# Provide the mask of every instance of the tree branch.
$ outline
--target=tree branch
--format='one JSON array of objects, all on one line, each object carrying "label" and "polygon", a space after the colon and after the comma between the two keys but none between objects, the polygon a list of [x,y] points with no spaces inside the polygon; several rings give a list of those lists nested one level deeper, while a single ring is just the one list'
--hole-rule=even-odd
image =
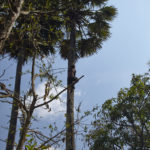
[{"label": "tree branch", "polygon": [[74,85],[78,82],[80,82],[78,81],[84,77],[84,75],[79,78],[74,82],[72,84],[65,88],[61,91],[55,96],[50,100],[44,103],[38,105],[34,107],[34,109],[45,105],[49,103],[58,98],[58,96],[59,96],[65,91],[69,88]]},{"label": "tree branch", "polygon": [[15,9],[11,10],[10,11],[8,18],[5,19],[5,23],[4,23],[3,27],[0,28],[0,55],[2,52],[2,50],[4,46],[5,42],[8,38],[12,30],[13,26],[14,26],[16,21],[20,15],[20,14],[22,7],[22,6],[24,2],[24,0],[16,0],[13,2],[13,6],[15,6]]}]

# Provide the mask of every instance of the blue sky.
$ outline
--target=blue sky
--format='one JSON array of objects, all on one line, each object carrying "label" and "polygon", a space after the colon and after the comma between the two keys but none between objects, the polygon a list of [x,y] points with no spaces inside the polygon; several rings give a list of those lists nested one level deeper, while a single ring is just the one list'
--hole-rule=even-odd
[{"label": "blue sky", "polygon": [[[137,74],[141,74],[147,71],[149,66],[147,64],[150,60],[150,19],[148,16],[150,13],[149,5],[150,7],[150,0],[122,0],[118,1],[114,0],[110,0],[110,4],[114,6],[118,9],[118,14],[112,23],[112,27],[111,32],[112,34],[110,39],[103,43],[103,47],[98,53],[91,57],[80,59],[77,63],[76,69],[77,71],[77,76],[85,75],[84,79],[81,80],[78,84],[76,90],[81,91],[81,100],[87,107],[97,104],[101,105],[104,101],[110,98],[115,97],[120,88],[129,87],[131,76],[133,73]],[[58,59],[57,64],[63,64],[63,62]],[[65,75],[61,78],[66,78],[66,73]],[[65,63],[64,68],[68,63],[64,62]]]},{"label": "blue sky", "polygon": [[[97,104],[100,105],[104,103],[104,101],[113,97],[116,97],[118,92],[120,88],[129,87],[132,73],[141,74],[147,71],[149,67],[147,64],[150,60],[150,20],[149,16],[150,12],[150,0],[112,0],[108,3],[114,6],[118,9],[118,14],[112,23],[112,27],[111,32],[112,34],[110,39],[103,43],[103,47],[98,53],[93,56],[79,60],[76,67],[77,72],[77,76],[86,75],[76,86],[76,96],[75,103],[76,105],[82,102],[82,110],[86,110],[93,107]],[[0,119],[1,117],[0,126],[8,126],[8,117],[5,116],[10,114],[6,111],[6,104],[0,104]],[[66,68],[67,66],[67,62],[62,60],[57,56],[55,67]],[[8,74],[14,76],[15,76],[15,63],[13,62],[14,66],[9,70]],[[63,81],[64,84],[66,84],[66,78],[67,72],[65,72],[59,76]],[[0,128],[0,138],[6,137],[7,132]],[[2,145],[2,150],[4,149],[4,145],[0,141],[0,145]],[[9,62],[5,62],[5,64],[9,65]],[[26,83],[23,81],[23,85]]]}]

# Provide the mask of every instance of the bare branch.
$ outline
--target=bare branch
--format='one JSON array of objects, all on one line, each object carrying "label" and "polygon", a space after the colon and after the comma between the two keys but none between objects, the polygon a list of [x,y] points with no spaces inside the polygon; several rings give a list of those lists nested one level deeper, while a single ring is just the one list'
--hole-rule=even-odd
[{"label": "bare branch", "polygon": [[0,76],[0,78],[3,77],[6,71],[5,68]]},{"label": "bare branch", "polygon": [[5,98],[12,97],[12,94],[4,93],[5,92],[0,92],[0,98]]},{"label": "bare branch", "polygon": [[67,129],[64,129],[52,137],[50,138],[39,146],[38,149],[42,148],[42,147],[55,138],[60,135],[62,135],[62,133]]},{"label": "bare branch", "polygon": [[79,82],[80,79],[84,77],[84,75],[79,78],[74,82],[72,84],[65,88],[61,91],[55,96],[50,100],[41,104],[38,105],[34,107],[34,109],[40,107],[49,103],[56,99],[65,91],[69,88],[74,85],[78,82]]},{"label": "bare branch", "polygon": [[12,102],[5,100],[0,100],[0,102],[4,103],[13,104]]},{"label": "bare branch", "polygon": [[6,144],[7,140],[0,139],[0,141],[5,142]]},{"label": "bare branch", "polygon": [[[15,97],[12,91],[8,89],[7,89],[5,84],[0,82],[0,86],[1,90],[5,91],[3,92],[0,91],[0,98],[14,98],[17,102],[20,108],[23,108],[27,113],[28,111],[25,105],[23,103],[22,105],[21,98],[19,98]],[[10,101],[10,103],[11,103],[11,102]]]}]

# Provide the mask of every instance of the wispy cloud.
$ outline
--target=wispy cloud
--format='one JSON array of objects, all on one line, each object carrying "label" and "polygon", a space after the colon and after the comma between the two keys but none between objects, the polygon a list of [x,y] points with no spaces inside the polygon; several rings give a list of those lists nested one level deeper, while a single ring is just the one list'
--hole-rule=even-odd
[{"label": "wispy cloud", "polygon": [[76,92],[75,90],[75,96],[76,96],[80,97],[82,94],[81,90],[77,90]]}]

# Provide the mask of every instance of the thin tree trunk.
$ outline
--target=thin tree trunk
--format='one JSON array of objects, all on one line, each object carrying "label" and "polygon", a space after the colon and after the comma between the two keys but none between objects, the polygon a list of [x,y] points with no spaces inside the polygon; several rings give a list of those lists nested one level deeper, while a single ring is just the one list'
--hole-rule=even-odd
[{"label": "thin tree trunk", "polygon": [[[17,125],[18,109],[18,104],[16,100],[14,98],[13,101],[11,115],[10,124],[9,129],[7,143],[6,150],[13,150],[15,139]],[[16,71],[15,87],[14,93],[14,97],[17,99],[19,99],[20,93],[21,77],[23,62],[23,60],[22,55],[19,55],[17,66]]]},{"label": "thin tree trunk", "polygon": [[[66,126],[66,150],[75,150],[75,146],[74,129],[74,86],[72,86],[68,88],[67,93],[67,109]],[[69,78],[75,78],[72,76],[70,76],[71,66],[75,65],[75,40],[76,36],[75,31],[75,24],[73,21],[72,26],[72,27],[71,31],[72,29],[70,36],[70,51],[68,56],[68,81],[67,85],[68,87],[70,83],[69,82],[70,79]],[[73,75],[72,72],[71,75]]]},{"label": "thin tree trunk", "polygon": [[27,114],[27,119],[26,117],[25,123],[22,129],[20,130],[22,130],[18,145],[16,150],[22,150],[23,148],[23,146],[26,140],[26,135],[28,131],[29,126],[31,121],[31,119],[35,106],[37,99],[37,95],[35,94],[35,90],[34,75],[35,60],[35,56],[34,55],[32,66],[32,73],[31,77],[32,85],[33,101],[32,102],[29,110]]},{"label": "thin tree trunk", "polygon": [[33,100],[34,104],[33,102],[31,106],[32,107],[32,111],[30,111],[28,112],[26,120],[24,125],[22,129],[20,130],[22,130],[21,133],[21,134],[18,145],[16,149],[17,150],[22,150],[23,148],[23,146],[26,140],[26,134],[27,134],[30,123],[34,108],[36,101],[36,99]]},{"label": "thin tree trunk", "polygon": [[10,10],[9,15],[6,19],[5,23],[4,23],[3,28],[1,24],[0,31],[0,55],[2,52],[2,50],[4,46],[5,42],[8,38],[14,25],[16,21],[20,15],[23,3],[24,3],[24,0],[16,0],[10,4],[10,8],[11,6]]},{"label": "thin tree trunk", "polygon": [[29,124],[30,126],[30,121],[31,117],[29,113],[26,119],[26,121],[24,127],[20,130],[22,130],[21,134],[18,145],[16,150],[22,150],[24,144],[26,139],[26,134],[28,130]]}]

